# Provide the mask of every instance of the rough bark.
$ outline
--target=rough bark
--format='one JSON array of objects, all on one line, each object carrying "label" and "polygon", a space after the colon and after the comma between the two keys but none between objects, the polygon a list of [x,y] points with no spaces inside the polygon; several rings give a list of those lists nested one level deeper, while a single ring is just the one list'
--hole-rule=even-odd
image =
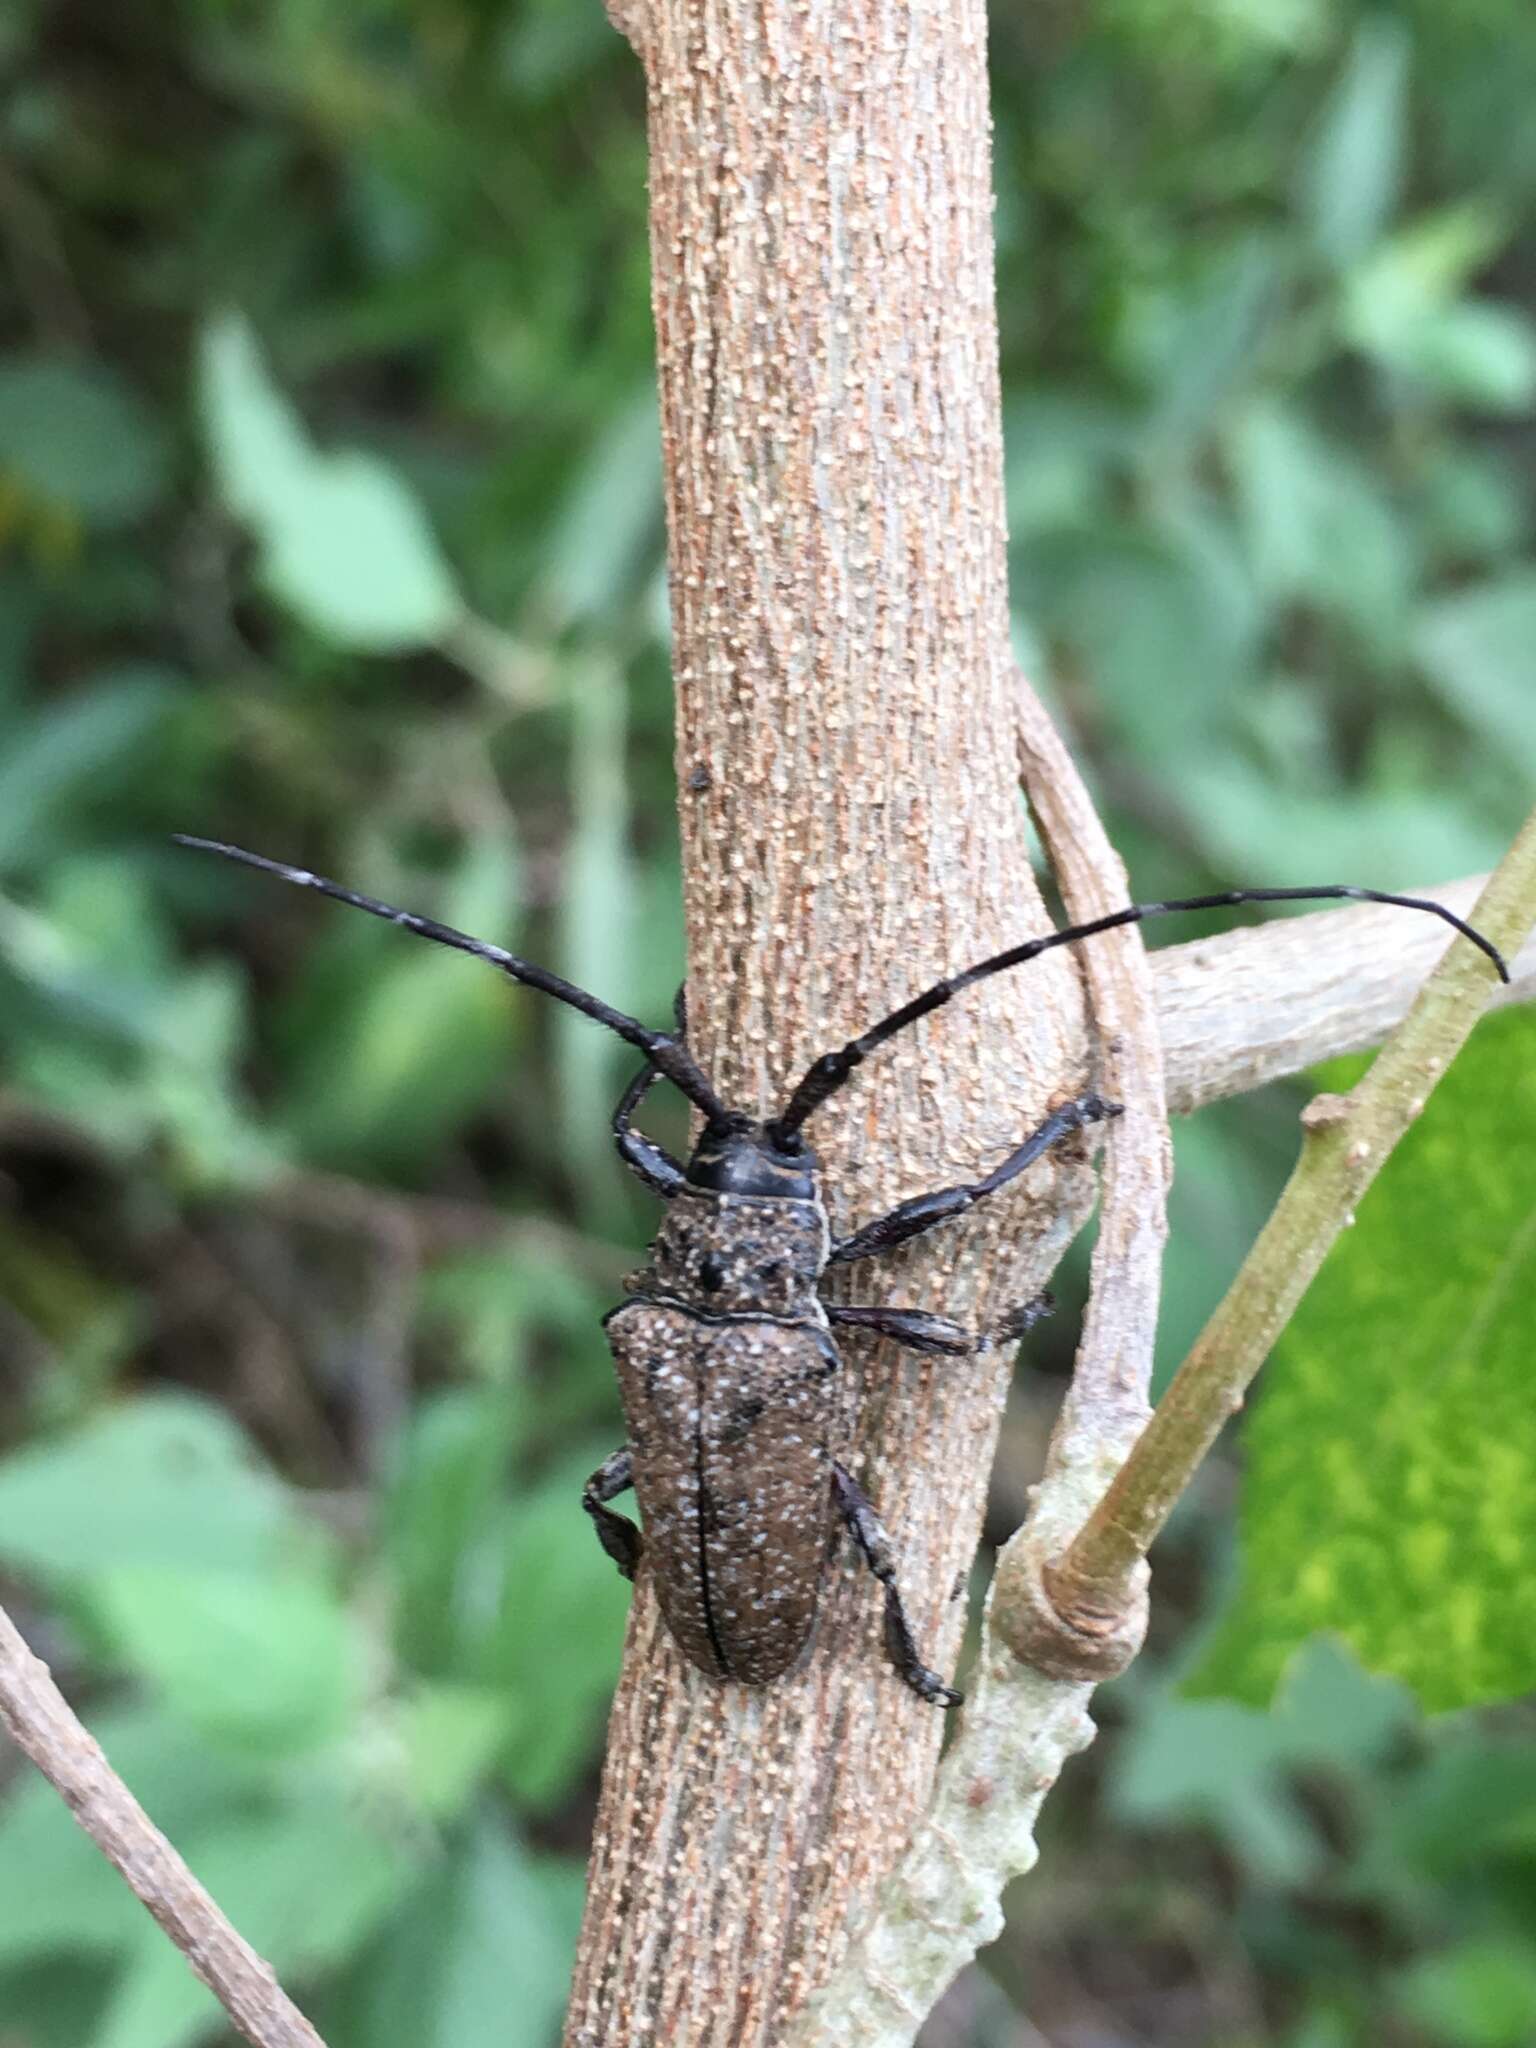
[{"label": "rough bark", "polygon": [[[983,13],[980,3],[736,8],[721,0],[652,0],[639,37],[649,88],[654,289],[667,480],[690,988],[695,1047],[727,1096],[765,1111],[808,1060],[934,978],[1040,925],[1016,780],[1014,679],[1008,650]],[[640,1584],[616,1703],[567,2037],[571,2044],[750,2044],[776,2039],[842,1950],[848,1920],[897,1858],[930,1783],[943,1723],[895,1680],[881,1653],[877,1591],[841,1545],[828,1571],[821,1627],[803,1671],[763,1692],[713,1684],[687,1667],[659,1628],[651,1588]],[[1015,985],[982,990],[885,1051],[813,1125],[836,1225],[987,1168],[1082,1077],[1075,969],[1043,962]],[[847,1452],[891,1528],[925,1656],[947,1668],[957,1644],[1009,1360],[942,1364],[848,1343]],[[974,1321],[1032,1293],[1085,1211],[1090,1176],[1068,1159],[900,1258],[848,1274],[844,1296],[934,1306]]]}]

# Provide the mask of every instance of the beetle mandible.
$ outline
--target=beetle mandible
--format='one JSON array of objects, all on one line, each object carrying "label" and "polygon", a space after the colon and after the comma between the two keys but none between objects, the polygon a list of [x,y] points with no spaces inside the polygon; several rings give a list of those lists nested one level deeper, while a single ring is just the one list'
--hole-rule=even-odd
[{"label": "beetle mandible", "polygon": [[[833,1379],[840,1367],[833,1328],[860,1328],[931,1356],[964,1357],[1018,1337],[1043,1310],[1043,1301],[1024,1304],[981,1333],[931,1312],[822,1302],[817,1284],[829,1265],[853,1263],[895,1248],[960,1215],[1013,1181],[1061,1140],[1122,1112],[1092,1091],[1060,1104],[1000,1163],[979,1179],[909,1198],[844,1238],[833,1240],[820,1193],[818,1160],[801,1133],[806,1122],[878,1047],[972,986],[1053,949],[1155,916],[1260,903],[1353,899],[1434,914],[1484,952],[1507,983],[1505,959],[1488,939],[1440,903],[1348,885],[1245,889],[1137,905],[1015,945],[931,986],[807,1069],[778,1115],[760,1120],[722,1102],[687,1048],[680,1000],[676,1029],[657,1032],[550,971],[454,929],[226,843],[178,834],[177,843],[255,867],[478,958],[601,1023],[646,1056],[611,1123],[621,1159],[669,1208],[644,1266],[624,1281],[628,1299],[604,1319],[621,1386],[629,1440],[589,1480],[582,1499],[606,1553],[631,1580],[648,1549],[660,1606],[671,1633],[692,1663],[711,1677],[764,1686],[796,1666],[812,1635],[833,1515],[839,1517],[884,1591],[886,1652],[900,1677],[924,1699],[948,1708],[962,1697],[922,1660],[898,1589],[893,1548],[871,1502],[832,1451]],[[704,1127],[686,1167],[633,1127],[646,1091],[665,1076],[704,1114]],[[608,1504],[632,1487],[645,1532]]]}]

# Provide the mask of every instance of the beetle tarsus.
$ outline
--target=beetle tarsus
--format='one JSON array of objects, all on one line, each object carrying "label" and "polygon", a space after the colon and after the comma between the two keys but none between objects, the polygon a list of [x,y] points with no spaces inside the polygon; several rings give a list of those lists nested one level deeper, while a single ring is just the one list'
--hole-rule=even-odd
[{"label": "beetle tarsus", "polygon": [[1008,1311],[987,1335],[983,1348],[991,1349],[1003,1344],[1018,1342],[1038,1323],[1053,1314],[1056,1306],[1055,1296],[1048,1290],[1043,1290],[1027,1301]]}]

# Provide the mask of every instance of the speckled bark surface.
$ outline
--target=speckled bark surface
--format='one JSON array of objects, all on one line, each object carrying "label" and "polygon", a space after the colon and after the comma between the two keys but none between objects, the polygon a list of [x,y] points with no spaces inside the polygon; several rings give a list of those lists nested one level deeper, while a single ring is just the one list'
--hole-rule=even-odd
[{"label": "speckled bark surface", "polygon": [[[1029,875],[1008,652],[982,6],[734,4],[729,0],[654,0],[622,9],[649,81],[654,288],[667,471],[692,1043],[723,1091],[753,1111],[771,1107],[806,1061],[935,977],[1044,925]],[[891,1675],[868,1577],[839,1542],[808,1660],[762,1691],[710,1682],[668,1639],[642,1574],[614,1713],[568,2042],[738,2048],[775,2041],[843,1946],[849,1919],[897,1857],[931,1781],[943,1720]],[[879,1055],[813,1127],[836,1231],[915,1193],[987,1169],[1081,1079],[1078,989],[1071,964],[1052,960],[976,994]],[[847,1458],[891,1529],[920,1640],[943,1665],[954,1659],[1009,1360],[923,1362],[850,1339],[840,1426]],[[839,1274],[841,1297],[951,1310],[972,1325],[1033,1292],[1087,1203],[1088,1176],[1069,1159],[1041,1164],[1007,1197],[894,1259]]]}]

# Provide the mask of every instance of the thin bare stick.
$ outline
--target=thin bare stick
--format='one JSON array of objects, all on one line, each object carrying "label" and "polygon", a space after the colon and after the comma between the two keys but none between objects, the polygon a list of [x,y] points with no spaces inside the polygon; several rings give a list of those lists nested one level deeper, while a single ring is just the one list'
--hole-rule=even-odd
[{"label": "thin bare stick", "polygon": [[[1186,1115],[1211,1101],[1247,1091],[1331,1057],[1377,1046],[1403,1019],[1432,968],[1447,950],[1446,933],[1431,921],[1374,906],[1267,920],[1208,939],[1158,949],[1151,956],[1171,1112]],[[1511,961],[1512,984],[1495,986],[1490,1007],[1536,999],[1536,944],[1534,939]],[[1468,917],[1488,877],[1478,876],[1417,891]]]},{"label": "thin bare stick", "polygon": [[[1078,953],[1095,1043],[1095,1086],[1126,1106],[1126,1118],[1111,1126],[1101,1179],[1100,1231],[1093,1269],[1093,1300],[1069,1395],[1068,1421],[1092,1408],[1113,1433],[1145,1422],[1153,1352],[1147,1326],[1156,1320],[1166,1228],[1165,1199],[1172,1168],[1164,1089],[1161,1038],[1150,965],[1137,927],[1111,932]],[[1021,677],[1017,708],[1021,777],[1070,921],[1087,922],[1129,901],[1126,875],[1066,747],[1038,700]]]},{"label": "thin bare stick", "polygon": [[325,2048],[320,2036],[282,1990],[269,1966],[238,1934],[109,1765],[101,1749],[71,1711],[44,1664],[34,1656],[9,1616],[0,1608],[0,1725],[60,1793],[79,1824],[108,1858],[228,2014],[237,2031],[256,2048]]},{"label": "thin bare stick", "polygon": [[[1224,1300],[1216,1310],[1120,1472],[1046,1581],[1059,1607],[1111,1610],[1132,1596],[1147,1550],[1230,1414],[1236,1409],[1342,1228],[1487,1006],[1493,976],[1471,947],[1454,943],[1367,1074],[1347,1096],[1319,1096],[1305,1112],[1303,1153],[1277,1206]],[[1508,954],[1519,950],[1536,923],[1536,817],[1533,812],[1477,902],[1474,919]]]},{"label": "thin bare stick", "polygon": [[[1037,1490],[1030,1519],[1000,1554],[990,1597],[989,1622],[1022,1662],[1065,1679],[1095,1678],[1123,1668],[1139,1645],[1145,1624],[1144,1598],[1095,1625],[1089,1616],[1062,1617],[1041,1592],[1041,1566],[1079,1525],[1086,1502],[1097,1498],[1147,1421],[1172,1161],[1158,1025],[1149,963],[1142,947],[1121,930],[1079,952],[1094,1033],[1095,1085],[1127,1109],[1109,1132],[1100,1179],[1101,1212],[1091,1271],[1091,1293],[1073,1376],[1051,1440],[1044,1481]],[[1071,921],[1087,921],[1128,901],[1125,873],[1063,742],[1027,685],[1019,691],[1021,774]],[[975,1782],[962,1750],[980,1720],[974,1711],[952,1753],[938,1798],[952,1797],[956,1781]]]}]

